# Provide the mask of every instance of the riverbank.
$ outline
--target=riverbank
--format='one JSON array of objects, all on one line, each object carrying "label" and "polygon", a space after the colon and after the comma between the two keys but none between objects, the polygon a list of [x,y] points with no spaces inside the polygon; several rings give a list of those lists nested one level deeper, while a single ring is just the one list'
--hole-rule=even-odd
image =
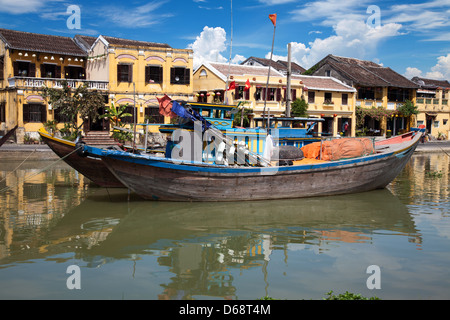
[{"label": "riverbank", "polygon": [[[56,160],[59,158],[47,145],[43,144],[34,144],[30,145],[24,144],[4,144],[0,149],[0,160],[8,160],[6,161],[22,160],[28,157],[28,160]],[[424,143],[420,143],[417,148],[416,152],[420,153],[427,152],[425,153],[434,152],[444,152],[450,155],[450,143],[449,139],[444,141],[429,141]]]}]

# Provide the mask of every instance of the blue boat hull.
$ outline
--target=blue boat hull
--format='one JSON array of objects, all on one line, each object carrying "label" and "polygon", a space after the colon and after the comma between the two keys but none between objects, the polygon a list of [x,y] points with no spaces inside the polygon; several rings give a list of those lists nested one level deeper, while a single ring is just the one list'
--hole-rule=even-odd
[{"label": "blue boat hull", "polygon": [[386,187],[401,171],[409,160],[420,140],[420,135],[416,135],[411,141],[403,143],[387,152],[351,159],[314,164],[274,167],[238,167],[211,165],[196,163],[189,163],[172,160],[146,156],[128,154],[123,152],[98,150],[91,148],[88,152],[97,153],[116,177],[130,189],[145,199],[154,200],[183,201],[238,201],[297,198],[363,192]]}]

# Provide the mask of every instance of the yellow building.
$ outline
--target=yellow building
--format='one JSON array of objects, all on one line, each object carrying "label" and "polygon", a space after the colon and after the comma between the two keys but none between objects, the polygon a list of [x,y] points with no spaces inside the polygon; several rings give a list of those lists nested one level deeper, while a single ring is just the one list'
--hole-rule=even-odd
[{"label": "yellow building", "polygon": [[[262,116],[264,111],[272,116],[284,116],[286,111],[287,76],[271,67],[268,88],[267,101],[265,95],[269,68],[262,66],[241,65],[209,62],[203,64],[194,71],[194,92],[197,101],[225,103],[236,105],[243,102],[245,107],[252,109],[256,117]],[[334,78],[293,75],[291,79],[291,97],[293,101],[298,98],[308,102],[308,115],[322,117],[327,121],[319,126],[319,131],[335,135],[342,131],[344,124],[348,122],[350,129],[347,133],[354,135],[354,117],[355,89],[346,85]],[[236,89],[225,91],[227,81],[229,86],[234,81]],[[244,90],[247,82],[251,85],[249,90]]]},{"label": "yellow building", "polygon": [[44,122],[55,119],[62,120],[57,111],[52,109],[42,95],[43,87],[59,88],[63,79],[67,79],[71,86],[75,87],[87,82],[90,88],[107,91],[107,83],[99,81],[92,82],[86,80],[85,68],[86,64],[86,52],[76,44],[73,38],[30,33],[4,29],[0,29],[0,133],[7,131],[18,125],[16,135],[18,143],[22,143],[26,137],[38,138],[37,130],[42,127]]},{"label": "yellow building", "polygon": [[[382,108],[395,114],[407,99],[415,103],[416,99],[416,92],[418,85],[391,69],[370,61],[366,61],[358,59],[336,56],[330,54],[308,70],[304,74],[319,76],[333,77],[356,89],[356,107],[367,108]],[[408,118],[399,116],[401,117],[385,118],[379,120],[373,119],[366,119],[365,127],[369,130],[367,133],[373,135],[385,135],[389,129],[394,135],[408,128]]]},{"label": "yellow building", "polygon": [[417,97],[416,104],[419,110],[419,114],[417,116],[417,125],[425,125],[428,133],[434,138],[443,139],[450,139],[450,125],[449,121],[450,117],[450,105],[449,101],[450,97],[450,83],[446,80],[424,79],[426,78],[413,77],[415,78],[410,79],[421,87],[417,91]]},{"label": "yellow building", "polygon": [[[64,119],[59,114],[58,110],[54,110],[42,96],[44,87],[61,88],[63,80],[67,80],[72,88],[88,83],[88,88],[105,94],[105,106],[129,104],[128,112],[136,116],[136,123],[152,122],[161,123],[170,121],[160,116],[157,98],[166,94],[173,99],[193,100],[193,82],[192,77],[193,51],[188,49],[175,49],[166,44],[130,40],[104,36],[92,37],[78,35],[73,38],[24,32],[4,29],[0,29],[0,136],[17,125],[16,137],[18,144],[29,138],[39,139],[38,131],[46,121],[57,120],[63,126]],[[109,124],[105,120],[94,123],[85,122],[84,130],[109,130]],[[125,122],[134,123],[134,117],[129,117]],[[80,125],[85,120],[78,119]]]},{"label": "yellow building", "polygon": [[[193,100],[193,82],[192,77],[193,51],[189,49],[175,49],[166,44],[131,40],[105,36],[100,36],[96,38],[78,35],[74,37],[87,48],[88,53],[86,70],[87,78],[93,81],[103,81],[108,83],[109,105],[113,104],[116,106],[128,104],[127,112],[137,117],[136,122],[143,123],[147,120],[151,123],[167,123],[169,118],[164,119],[159,113],[159,105],[157,100],[166,94],[173,99]],[[131,123],[134,121],[133,117],[125,120]]]}]

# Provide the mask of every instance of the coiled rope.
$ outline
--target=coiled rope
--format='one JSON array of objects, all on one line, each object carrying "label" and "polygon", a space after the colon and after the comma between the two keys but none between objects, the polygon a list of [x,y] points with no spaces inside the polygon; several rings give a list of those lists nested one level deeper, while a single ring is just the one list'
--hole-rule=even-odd
[{"label": "coiled rope", "polygon": [[[84,146],[79,146],[79,147],[75,149],[63,157],[62,157],[54,162],[35,173],[30,175],[26,177],[21,181],[11,186],[8,186],[2,189],[0,189],[0,193],[4,192],[17,186],[22,183],[47,170],[54,165],[63,160],[77,151]],[[15,170],[11,172],[11,173],[16,171],[22,164],[22,162]],[[5,180],[7,178],[5,177],[1,182]],[[30,154],[27,158],[27,160],[29,156],[32,156]],[[26,160],[25,158],[24,162]]]}]

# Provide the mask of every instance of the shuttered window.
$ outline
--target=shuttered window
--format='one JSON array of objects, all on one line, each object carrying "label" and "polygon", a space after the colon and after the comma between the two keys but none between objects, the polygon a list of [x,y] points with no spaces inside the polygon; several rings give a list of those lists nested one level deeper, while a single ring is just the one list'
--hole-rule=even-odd
[{"label": "shuttered window", "polygon": [[4,102],[0,102],[0,122],[6,122],[6,103]]},{"label": "shuttered window", "polygon": [[118,64],[117,67],[117,82],[127,82],[131,83],[133,82],[132,77],[132,69],[133,65],[131,64]]},{"label": "shuttered window", "polygon": [[44,78],[61,78],[61,66],[56,66],[58,65],[43,63],[45,64],[41,64],[41,77]]},{"label": "shuttered window", "polygon": [[4,58],[2,55],[0,58],[0,80],[4,80]]},{"label": "shuttered window", "polygon": [[13,66],[14,76],[29,77],[35,77],[36,72],[36,68],[34,63],[19,61],[14,61]]},{"label": "shuttered window", "polygon": [[171,69],[171,84],[190,84],[190,70],[189,68],[179,67],[174,67],[172,68]]},{"label": "shuttered window", "polygon": [[23,107],[23,121],[26,122],[46,122],[47,120],[47,116],[46,105],[40,104],[24,104]]},{"label": "shuttered window", "polygon": [[146,66],[145,69],[145,83],[162,83],[163,81],[163,70],[162,66]]},{"label": "shuttered window", "polygon": [[128,113],[132,115],[130,116],[122,117],[122,121],[123,123],[130,124],[134,123],[134,118],[135,114],[134,113],[135,110],[134,106],[127,106],[125,109],[124,113]]},{"label": "shuttered window", "polygon": [[164,123],[164,116],[160,114],[159,109],[160,108],[156,107],[149,106],[145,108],[145,115],[146,121],[147,119],[149,123]]}]

